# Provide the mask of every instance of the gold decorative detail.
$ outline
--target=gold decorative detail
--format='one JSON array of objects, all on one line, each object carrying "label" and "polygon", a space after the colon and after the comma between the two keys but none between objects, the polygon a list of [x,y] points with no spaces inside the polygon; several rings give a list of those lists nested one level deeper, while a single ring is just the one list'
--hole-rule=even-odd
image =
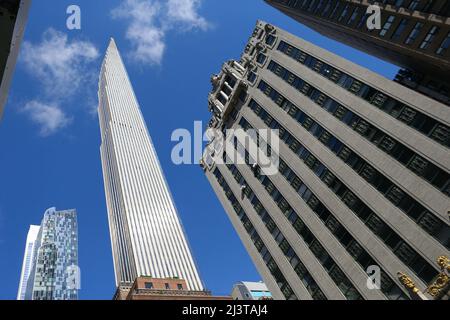
[{"label": "gold decorative detail", "polygon": [[428,293],[432,296],[435,297],[439,295],[444,288],[448,285],[450,281],[450,277],[445,274],[446,273],[442,273],[440,274],[439,274],[434,283],[428,287],[427,292]]},{"label": "gold decorative detail", "polygon": [[446,256],[442,255],[437,258],[437,263],[441,269],[442,271],[437,277],[433,283],[429,286],[426,292],[430,294],[433,297],[438,297],[445,288],[449,285],[450,285],[450,275],[446,274],[450,271],[450,259]]},{"label": "gold decorative detail", "polygon": [[443,270],[448,270],[446,271],[450,272],[450,259],[448,257],[444,256],[439,256],[437,259],[437,263],[441,268]]},{"label": "gold decorative detail", "polygon": [[398,272],[397,274],[400,281],[405,287],[411,290],[415,293],[417,294],[419,291],[412,279],[405,274],[401,272]]}]

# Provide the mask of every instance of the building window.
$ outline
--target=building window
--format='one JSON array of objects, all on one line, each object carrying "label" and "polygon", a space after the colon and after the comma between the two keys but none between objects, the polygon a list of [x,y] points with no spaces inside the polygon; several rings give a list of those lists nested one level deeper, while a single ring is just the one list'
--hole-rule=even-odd
[{"label": "building window", "polygon": [[395,6],[399,8],[400,7],[403,5],[404,1],[405,0],[398,0],[395,2]]},{"label": "building window", "polygon": [[315,15],[316,14],[320,11],[322,10],[324,3],[325,5],[325,0],[320,0],[317,6],[314,10]]},{"label": "building window", "polygon": [[450,16],[450,3],[446,3],[448,4],[444,6],[438,11],[438,15],[445,17],[446,17]]},{"label": "building window", "polygon": [[394,15],[390,15],[387,19],[384,25],[379,34],[381,36],[386,36],[384,35],[388,32],[392,25],[395,20],[395,16]]},{"label": "building window", "polygon": [[183,290],[183,285],[181,284],[177,284],[177,289],[179,290]]},{"label": "building window", "polygon": [[347,14],[349,9],[349,5],[347,4],[344,8],[338,20],[339,22],[343,20]]},{"label": "building window", "polygon": [[265,55],[261,53],[259,53],[257,57],[257,61],[259,64],[263,64],[266,60],[266,55]]},{"label": "building window", "polygon": [[351,25],[356,19],[358,15],[360,7],[356,7],[353,12],[347,23],[347,25]]},{"label": "building window", "polygon": [[450,33],[448,33],[446,37],[442,42],[439,48],[436,50],[436,54],[440,55],[444,55],[447,51],[450,45]]},{"label": "building window", "polygon": [[426,4],[424,6],[421,11],[426,13],[430,13],[432,9],[436,2],[435,0],[428,0]]},{"label": "building window", "polygon": [[333,1],[329,0],[328,0],[326,5],[323,11],[322,12],[322,16],[325,17],[329,14],[331,7],[331,2]]},{"label": "building window", "polygon": [[409,10],[415,10],[419,4],[420,2],[420,0],[412,0],[408,7]]},{"label": "building window", "polygon": [[266,38],[265,43],[266,41],[266,44],[270,46],[271,45],[273,45],[276,39],[275,36],[269,34]]},{"label": "building window", "polygon": [[366,29],[367,27],[367,23],[366,23],[369,16],[369,14],[366,14],[362,15],[357,25],[358,30],[359,29],[364,27]]},{"label": "building window", "polygon": [[396,41],[397,40],[400,38],[405,29],[408,24],[408,19],[402,19],[398,26],[397,27],[395,31],[391,37],[391,39]]},{"label": "building window", "polygon": [[420,49],[427,49],[439,31],[439,27],[435,26],[432,26],[428,33],[421,44],[419,45]]},{"label": "building window", "polygon": [[247,77],[247,80],[252,83],[254,83],[257,77],[257,75],[252,71],[250,72],[249,73]]},{"label": "building window", "polygon": [[332,10],[330,17],[328,18],[333,19],[340,8],[341,4],[341,2],[338,2],[334,7],[333,12]]},{"label": "building window", "polygon": [[148,289],[153,289],[153,283],[151,282],[145,282],[145,288]]},{"label": "building window", "polygon": [[315,6],[316,2],[317,1],[311,1],[311,2],[307,9],[308,12],[312,12]]},{"label": "building window", "polygon": [[405,44],[411,44],[416,40],[422,29],[424,25],[420,22],[417,22],[412,31],[410,33],[405,41]]}]

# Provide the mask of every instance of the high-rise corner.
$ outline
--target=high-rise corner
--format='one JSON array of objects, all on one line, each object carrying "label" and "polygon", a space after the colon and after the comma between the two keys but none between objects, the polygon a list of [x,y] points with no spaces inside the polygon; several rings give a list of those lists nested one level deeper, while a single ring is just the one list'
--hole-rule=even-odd
[{"label": "high-rise corner", "polygon": [[18,300],[77,300],[80,286],[80,270],[78,264],[78,226],[76,210],[56,210],[56,208],[49,208],[44,214],[41,224],[38,226],[31,226],[28,234],[20,283],[19,286]]},{"label": "high-rise corner", "polygon": [[[212,79],[213,88],[209,95],[210,128],[224,132],[228,130],[279,129],[279,171],[273,175],[264,175],[259,165],[237,164],[225,160],[230,156],[214,141],[206,148],[201,166],[262,277],[275,299],[332,300],[387,299],[391,300],[415,298],[415,286],[424,291],[436,282],[441,272],[441,257],[450,256],[450,226],[448,212],[450,205],[450,111],[446,105],[392,81],[314,45],[270,24],[258,21],[239,61],[228,61]],[[367,284],[374,266],[380,279],[380,289]],[[427,295],[431,299],[438,299],[447,294],[444,287]],[[243,146],[247,160],[251,157],[247,145]],[[268,141],[259,141],[259,145],[272,147]],[[399,278],[399,272],[408,276]]]},{"label": "high-rise corner", "polygon": [[[426,0],[385,0],[381,1],[367,0],[264,0],[270,5],[301,23],[325,36],[348,45],[396,65],[402,68],[394,79],[399,83],[450,106],[450,87],[448,81],[450,70],[450,2],[445,0],[430,1]],[[368,29],[367,22],[374,12],[367,12],[368,6],[377,5],[381,12],[379,29]]]}]

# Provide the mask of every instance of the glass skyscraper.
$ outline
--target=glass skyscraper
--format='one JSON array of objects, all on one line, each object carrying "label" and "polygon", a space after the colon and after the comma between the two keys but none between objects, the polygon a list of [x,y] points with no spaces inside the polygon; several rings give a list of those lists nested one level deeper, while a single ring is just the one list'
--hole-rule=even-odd
[{"label": "glass skyscraper", "polygon": [[149,276],[156,278],[178,278],[186,281],[188,290],[204,290],[178,215],[140,109],[125,68],[115,43],[111,40],[102,65],[99,83],[99,116],[101,135],[101,155],[114,264],[116,285],[120,286],[132,283],[140,276]]},{"label": "glass skyscraper", "polygon": [[25,300],[77,300],[78,296],[79,281],[78,258],[77,219],[77,215],[75,210],[71,210],[57,211],[56,208],[50,208],[45,213],[36,239],[34,245],[34,251],[32,255],[32,265],[26,288],[25,293],[21,292]]}]

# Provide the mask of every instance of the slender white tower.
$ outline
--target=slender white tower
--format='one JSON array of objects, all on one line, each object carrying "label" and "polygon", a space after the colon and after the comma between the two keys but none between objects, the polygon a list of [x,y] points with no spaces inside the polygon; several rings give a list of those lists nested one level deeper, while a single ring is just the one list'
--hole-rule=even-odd
[{"label": "slender white tower", "polygon": [[116,286],[133,282],[138,276],[150,276],[156,278],[166,278],[177,277],[186,281],[189,290],[204,290],[179,218],[139,106],[122,60],[113,38],[111,40],[102,65],[99,82],[99,118],[101,134],[101,155],[107,206],[115,272]]},{"label": "slender white tower", "polygon": [[39,232],[40,226],[31,225],[28,232],[26,243],[24,256],[19,286],[17,300],[25,300],[26,295],[27,291],[27,285],[30,274],[34,261],[34,257],[36,242]]}]

